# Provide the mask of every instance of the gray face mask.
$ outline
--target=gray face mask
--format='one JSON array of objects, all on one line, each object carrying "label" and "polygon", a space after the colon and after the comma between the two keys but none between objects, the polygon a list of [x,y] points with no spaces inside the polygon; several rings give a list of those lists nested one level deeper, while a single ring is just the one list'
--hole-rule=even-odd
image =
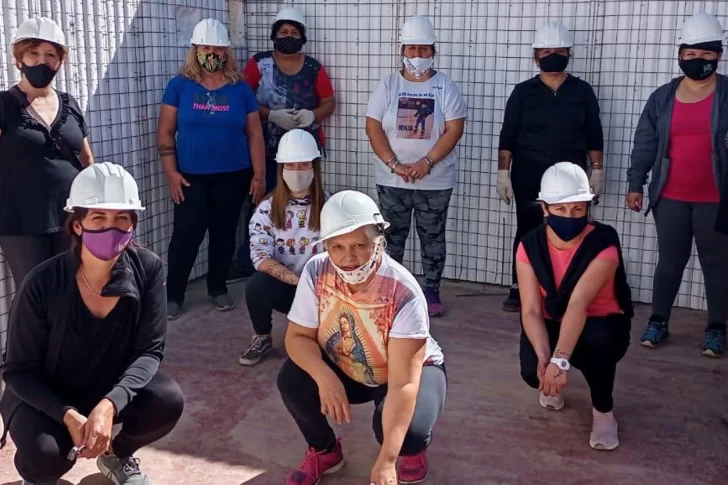
[{"label": "gray face mask", "polygon": [[282,174],[283,181],[284,181],[291,192],[298,193],[308,191],[314,179],[314,173],[313,169],[301,170],[292,170],[284,168]]}]

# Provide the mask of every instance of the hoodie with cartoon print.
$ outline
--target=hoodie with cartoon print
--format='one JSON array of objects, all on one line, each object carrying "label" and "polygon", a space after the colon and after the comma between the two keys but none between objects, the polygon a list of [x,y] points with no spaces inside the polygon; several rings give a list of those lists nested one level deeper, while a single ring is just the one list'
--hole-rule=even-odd
[{"label": "hoodie with cartoon print", "polygon": [[299,199],[289,199],[285,212],[286,217],[285,228],[275,228],[270,218],[271,206],[271,198],[266,198],[256,209],[249,226],[251,259],[257,271],[261,263],[268,259],[273,259],[299,275],[307,261],[313,256],[324,251],[323,246],[320,242],[320,232],[308,228],[311,206],[309,198]]}]

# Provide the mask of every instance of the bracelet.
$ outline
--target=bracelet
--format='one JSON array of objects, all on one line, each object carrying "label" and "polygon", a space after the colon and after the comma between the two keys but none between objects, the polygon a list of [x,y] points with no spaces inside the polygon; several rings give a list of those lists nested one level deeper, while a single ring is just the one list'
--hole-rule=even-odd
[{"label": "bracelet", "polygon": [[591,169],[594,170],[599,170],[603,169],[603,164],[591,164]]},{"label": "bracelet", "polygon": [[396,158],[394,162],[390,167],[391,173],[394,173],[397,166],[398,166],[400,162],[399,162]]},{"label": "bracelet", "polygon": [[435,163],[434,162],[432,158],[428,156],[424,156],[423,158],[428,165],[429,167],[428,174],[430,173]]},{"label": "bracelet", "polygon": [[385,163],[388,167],[390,164],[390,163],[396,159],[398,159],[397,158],[396,154],[392,155]]}]

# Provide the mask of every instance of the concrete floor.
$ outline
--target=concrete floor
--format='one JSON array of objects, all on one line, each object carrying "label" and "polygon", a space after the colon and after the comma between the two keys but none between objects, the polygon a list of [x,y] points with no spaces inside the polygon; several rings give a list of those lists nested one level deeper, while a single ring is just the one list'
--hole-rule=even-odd
[{"label": "concrete floor", "polygon": [[[613,452],[595,452],[588,447],[591,409],[583,377],[575,371],[565,392],[567,407],[560,412],[548,412],[539,407],[536,393],[520,380],[518,363],[518,316],[500,312],[504,289],[448,282],[443,289],[443,298],[450,308],[447,318],[432,320],[432,331],[445,351],[450,385],[448,399],[429,452],[431,475],[427,482],[434,485],[548,484],[569,485],[596,484],[707,484],[724,485],[728,483],[728,426],[723,417],[728,411],[727,361],[700,356],[704,314],[676,309],[671,328],[671,341],[661,350],[647,350],[634,343],[619,368],[615,396],[615,413],[620,425],[621,447]],[[285,355],[282,349],[255,368],[242,368],[236,358],[252,332],[243,301],[244,282],[230,286],[240,306],[230,313],[217,313],[204,302],[204,287],[199,282],[191,285],[186,316],[170,325],[168,349],[162,369],[177,379],[186,393],[187,407],[179,426],[168,437],[137,454],[155,485],[282,485],[290,468],[300,463],[306,446],[283,406],[275,387],[275,377]],[[322,485],[365,485],[378,448],[370,428],[372,405],[356,406],[352,423],[339,429],[348,463],[340,473],[322,480]],[[64,484],[100,485],[110,483],[98,473],[92,461],[80,462],[65,478]],[[0,451],[0,485],[21,485],[13,464],[13,445]],[[638,339],[650,309],[641,306],[633,325],[633,342]],[[278,314],[275,321],[275,344],[281,349],[285,320]]]}]

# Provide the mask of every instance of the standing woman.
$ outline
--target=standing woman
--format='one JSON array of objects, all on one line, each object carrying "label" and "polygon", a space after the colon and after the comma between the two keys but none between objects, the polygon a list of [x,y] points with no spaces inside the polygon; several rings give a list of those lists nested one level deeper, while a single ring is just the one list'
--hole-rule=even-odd
[{"label": "standing woman", "polygon": [[653,281],[652,313],[641,339],[642,346],[655,348],[669,336],[668,324],[672,307],[682,281],[683,272],[691,253],[694,238],[703,275],[707,300],[708,319],[702,353],[715,358],[725,352],[728,311],[728,234],[716,231],[720,204],[728,198],[727,187],[724,181],[728,181],[728,150],[725,137],[728,130],[728,78],[715,73],[723,50],[723,30],[718,20],[708,13],[698,13],[686,20],[679,40],[678,63],[684,74],[657,89],[648,100],[636,129],[630,167],[627,173],[629,187],[626,202],[629,208],[638,213],[643,207],[643,187],[651,171],[652,175],[648,190],[649,202],[645,212],[653,211],[658,243],[658,259]]},{"label": "standing woman", "polygon": [[375,180],[380,205],[384,216],[391,224],[385,233],[390,254],[397,262],[402,263],[413,212],[421,245],[422,264],[425,277],[424,288],[430,316],[442,316],[446,310],[439,297],[439,288],[447,254],[445,234],[448,208],[452,192],[457,179],[458,158],[455,147],[463,134],[467,110],[465,102],[455,83],[444,73],[433,68],[436,38],[433,26],[427,18],[415,15],[404,23],[400,36],[402,68],[382,79],[370,98],[366,113],[366,132],[375,155]]},{"label": "standing woman", "polygon": [[256,209],[249,228],[251,239],[250,251],[256,271],[245,287],[247,308],[255,333],[249,345],[239,358],[240,365],[252,366],[260,362],[273,347],[271,334],[273,310],[286,313],[290,310],[303,266],[312,256],[323,251],[320,244],[321,211],[326,198],[322,183],[321,154],[314,138],[309,132],[299,129],[295,129],[284,134],[278,147],[276,175],[279,179],[275,188]]},{"label": "standing woman", "polygon": [[[285,7],[277,14],[271,26],[270,40],[274,42],[274,49],[258,53],[249,59],[243,70],[243,78],[255,91],[263,126],[266,150],[266,192],[275,189],[277,169],[275,157],[281,137],[288,131],[296,128],[306,130],[314,136],[320,151],[324,153],[324,133],[322,123],[332,115],[336,106],[333,87],[324,66],[316,59],[301,52],[307,41],[307,28],[305,19],[301,12],[292,7]],[[237,262],[230,280],[236,280],[254,272],[249,249],[249,234],[239,250]],[[246,222],[247,227],[255,209],[255,205],[251,203]]]},{"label": "standing woman", "polygon": [[51,83],[68,55],[64,32],[51,18],[37,17],[25,21],[18,28],[12,47],[16,67],[21,71],[21,81],[8,90],[0,92],[0,245],[11,270],[16,289],[32,268],[68,247],[68,239],[61,231],[65,219],[63,207],[73,180],[82,168],[93,163],[93,157],[88,141],[88,131],[82,112],[75,99],[69,94],[52,89]]},{"label": "standing woman", "polygon": [[158,132],[159,153],[175,207],[173,232],[169,247],[167,290],[169,319],[176,319],[181,315],[187,283],[205,233],[209,233],[207,285],[208,298],[216,309],[223,311],[232,309],[235,305],[227,291],[226,278],[235,248],[237,223],[244,200],[250,194],[256,204],[265,196],[265,164],[263,138],[257,103],[250,87],[242,80],[231,48],[227,29],[216,19],[203,19],[194,28],[190,49],[179,74],[169,82],[162,101]]},{"label": "standing woman", "polygon": [[[4,377],[8,385],[0,404],[5,429],[0,446],[9,432],[16,447],[14,463],[25,485],[53,485],[77,463],[77,458],[95,459],[99,470],[116,485],[150,485],[150,481],[139,465],[135,452],[172,432],[183,411],[184,397],[178,383],[158,370],[164,355],[167,325],[165,307],[164,264],[155,253],[133,245],[132,238],[142,206],[136,181],[122,166],[111,163],[97,163],[81,171],[71,186],[66,208],[71,214],[66,224],[72,248],[46,261],[32,270],[19,289],[10,312],[8,336],[8,352]],[[121,424],[121,432],[112,438],[113,424]]]},{"label": "standing woman", "polygon": [[533,58],[541,72],[532,78],[516,85],[507,102],[499,143],[497,193],[507,205],[515,198],[517,224],[513,247],[512,285],[508,297],[503,304],[503,311],[518,312],[520,308],[515,252],[522,237],[543,223],[543,214],[540,206],[536,201],[542,176],[549,167],[560,161],[570,161],[587,170],[587,154],[591,164],[590,184],[596,199],[601,194],[603,181],[603,135],[598,103],[590,84],[565,72],[572,53],[573,40],[570,32],[559,22],[549,22],[536,31],[533,46]]}]

